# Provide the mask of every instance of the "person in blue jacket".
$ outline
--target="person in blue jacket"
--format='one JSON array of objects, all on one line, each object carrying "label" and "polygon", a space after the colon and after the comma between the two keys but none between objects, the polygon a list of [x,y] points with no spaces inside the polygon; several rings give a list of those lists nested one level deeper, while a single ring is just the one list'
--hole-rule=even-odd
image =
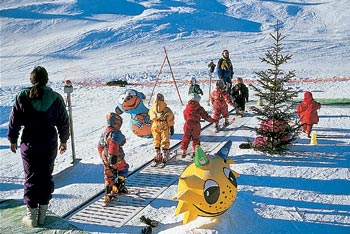
[{"label": "person in blue jacket", "polygon": [[[69,137],[69,120],[64,100],[61,95],[47,86],[48,80],[48,73],[44,67],[36,66],[30,74],[30,80],[33,86],[29,88],[25,88],[17,94],[10,116],[7,137],[10,142],[10,150],[15,154],[17,150],[17,143],[22,125],[23,127],[20,143],[20,150],[25,174],[24,191],[24,202],[27,206],[27,211],[22,221],[26,226],[33,227],[44,224],[46,216],[46,212],[54,190],[54,184],[52,177],[55,159],[59,150],[61,154],[65,152],[67,147],[67,141]],[[60,144],[57,143],[59,138]]]},{"label": "person in blue jacket", "polygon": [[218,78],[224,82],[226,88],[226,92],[229,93],[231,93],[232,83],[233,73],[234,75],[233,66],[229,56],[229,52],[226,48],[222,53],[222,58],[220,58],[217,64],[217,72]]}]

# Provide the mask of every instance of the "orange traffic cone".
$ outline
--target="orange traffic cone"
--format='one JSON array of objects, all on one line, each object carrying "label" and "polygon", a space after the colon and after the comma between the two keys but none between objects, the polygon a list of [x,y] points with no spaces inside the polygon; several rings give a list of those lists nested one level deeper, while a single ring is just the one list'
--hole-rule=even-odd
[{"label": "orange traffic cone", "polygon": [[318,144],[317,141],[316,133],[314,132],[312,132],[311,137],[310,145],[317,145]]}]

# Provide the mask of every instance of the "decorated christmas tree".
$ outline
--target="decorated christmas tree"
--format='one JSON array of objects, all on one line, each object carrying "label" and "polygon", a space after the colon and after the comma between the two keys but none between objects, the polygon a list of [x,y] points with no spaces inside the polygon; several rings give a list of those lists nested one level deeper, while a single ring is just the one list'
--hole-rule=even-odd
[{"label": "decorated christmas tree", "polygon": [[295,103],[292,98],[297,97],[299,92],[290,87],[290,81],[295,75],[294,71],[288,71],[286,72],[281,69],[281,65],[285,63],[293,57],[290,55],[282,55],[282,49],[281,42],[285,37],[280,32],[278,21],[277,24],[275,34],[269,33],[274,42],[272,49],[267,51],[264,58],[260,58],[261,62],[265,62],[271,67],[264,71],[255,72],[258,78],[258,85],[249,85],[255,92],[259,100],[260,106],[252,107],[252,111],[256,114],[259,121],[259,125],[253,129],[256,133],[256,137],[251,145],[255,150],[271,153],[279,153],[288,150],[291,145],[298,135],[299,133],[299,120],[295,113]]}]

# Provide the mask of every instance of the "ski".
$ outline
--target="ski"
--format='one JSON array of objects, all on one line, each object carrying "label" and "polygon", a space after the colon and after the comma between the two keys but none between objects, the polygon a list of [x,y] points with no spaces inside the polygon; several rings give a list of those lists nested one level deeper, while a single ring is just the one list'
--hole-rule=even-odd
[{"label": "ski", "polygon": [[111,195],[109,195],[110,199],[109,201],[104,201],[103,203],[103,207],[107,207],[114,201],[119,201],[119,197],[127,195],[137,195],[142,191],[138,188],[134,188],[136,189],[128,190],[128,192],[119,193]]},{"label": "ski", "polygon": [[350,138],[350,136],[342,135],[324,134],[317,134],[316,137],[319,138]]}]

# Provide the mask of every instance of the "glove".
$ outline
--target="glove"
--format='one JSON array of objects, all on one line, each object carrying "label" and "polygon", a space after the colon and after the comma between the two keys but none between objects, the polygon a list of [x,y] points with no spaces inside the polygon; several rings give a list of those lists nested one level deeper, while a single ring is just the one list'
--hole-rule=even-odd
[{"label": "glove", "polygon": [[173,135],[174,133],[174,126],[170,126],[169,128],[170,132],[170,135]]}]

